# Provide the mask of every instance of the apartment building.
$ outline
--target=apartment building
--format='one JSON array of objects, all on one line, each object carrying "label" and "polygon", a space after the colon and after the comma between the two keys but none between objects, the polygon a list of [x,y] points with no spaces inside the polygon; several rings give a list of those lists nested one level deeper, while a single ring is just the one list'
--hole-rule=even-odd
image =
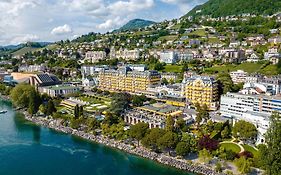
[{"label": "apartment building", "polygon": [[244,83],[248,74],[248,73],[242,70],[236,70],[238,71],[234,71],[230,72],[230,75],[232,80],[234,84],[243,83]]},{"label": "apartment building", "polygon": [[264,139],[264,134],[268,128],[271,114],[275,111],[280,112],[281,110],[281,98],[277,96],[255,95],[246,95],[238,93],[228,93],[221,96],[220,112],[222,117],[228,118],[233,120],[234,122],[240,120],[244,120],[254,124],[258,128],[259,134],[257,142],[262,143]]},{"label": "apartment building", "polygon": [[193,75],[195,76],[191,76],[184,79],[183,82],[185,89],[184,91],[186,99],[193,104],[207,105],[209,108],[209,110],[217,110],[219,103],[218,85],[216,81],[213,77],[203,76]]},{"label": "apartment building", "polygon": [[104,51],[89,51],[87,52],[86,52],[85,56],[85,60],[87,60],[91,62],[92,63],[99,62],[97,61],[104,60],[106,57],[106,52]]},{"label": "apartment building", "polygon": [[162,51],[164,52],[160,52],[160,62],[162,62],[168,64],[172,64],[177,62],[177,56],[175,52],[173,51]]},{"label": "apartment building", "polygon": [[147,90],[147,88],[153,85],[159,85],[160,83],[161,75],[156,71],[133,71],[128,67],[122,67],[117,70],[104,70],[100,71],[98,79],[99,79],[99,88],[101,89],[115,91],[122,91],[132,93],[140,94]]}]

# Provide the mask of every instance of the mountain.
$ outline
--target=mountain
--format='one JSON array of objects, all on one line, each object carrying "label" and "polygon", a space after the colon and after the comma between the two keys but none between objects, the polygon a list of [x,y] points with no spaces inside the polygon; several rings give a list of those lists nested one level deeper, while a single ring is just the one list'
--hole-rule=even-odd
[{"label": "mountain", "polygon": [[210,15],[213,17],[220,17],[232,15],[237,15],[249,13],[251,14],[264,15],[271,15],[273,14],[281,11],[281,1],[279,0],[210,0],[205,3],[197,6],[193,9],[187,14],[184,16],[195,16]]},{"label": "mountain", "polygon": [[134,30],[136,29],[143,28],[150,25],[155,24],[155,22],[141,19],[134,19],[130,21],[126,24],[117,30],[118,31]]}]

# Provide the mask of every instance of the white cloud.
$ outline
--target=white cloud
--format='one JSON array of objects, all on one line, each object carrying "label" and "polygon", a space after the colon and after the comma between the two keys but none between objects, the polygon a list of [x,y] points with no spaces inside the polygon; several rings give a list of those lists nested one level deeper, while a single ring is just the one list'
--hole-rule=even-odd
[{"label": "white cloud", "polygon": [[160,0],[165,3],[177,5],[183,13],[186,13],[194,7],[194,5],[202,4],[203,3],[207,1],[208,0]]},{"label": "white cloud", "polygon": [[111,30],[116,28],[122,25],[127,22],[127,19],[125,18],[121,19],[120,17],[116,17],[116,18],[106,20],[105,22],[98,25],[97,27],[98,29]]},{"label": "white cloud", "polygon": [[27,34],[25,35],[20,35],[13,38],[10,42],[10,44],[17,44],[29,42],[34,41],[38,41],[39,39],[40,38],[36,35],[31,34]]},{"label": "white cloud", "polygon": [[[159,21],[166,19],[170,19],[181,16],[183,13],[178,10],[179,8],[183,11],[183,7],[189,8],[189,6],[200,1],[206,1],[204,0],[0,0],[0,45],[6,45],[12,42],[17,43],[20,41],[25,42],[29,40],[35,40],[38,38],[43,41],[56,41],[70,38],[74,35],[81,35],[90,32],[105,32],[120,27],[128,21],[135,18],[141,18]],[[163,3],[172,4],[171,9],[167,12],[166,7],[162,10]],[[60,26],[65,23],[67,25]]]},{"label": "white cloud", "polygon": [[66,24],[62,26],[55,27],[51,32],[52,35],[61,35],[68,34],[73,32],[71,27],[68,25]]}]

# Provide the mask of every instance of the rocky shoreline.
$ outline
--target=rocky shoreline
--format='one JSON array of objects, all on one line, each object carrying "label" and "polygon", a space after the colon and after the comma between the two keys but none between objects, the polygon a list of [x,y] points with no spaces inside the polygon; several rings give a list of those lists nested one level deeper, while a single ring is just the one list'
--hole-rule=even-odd
[{"label": "rocky shoreline", "polygon": [[58,120],[48,119],[40,117],[33,117],[29,115],[26,111],[21,111],[24,115],[26,120],[30,121],[38,125],[44,126],[55,130],[61,132],[74,135],[94,142],[118,149],[122,151],[155,161],[159,163],[180,169],[189,172],[198,174],[211,175],[225,175],[222,173],[218,173],[208,167],[203,165],[197,164],[196,165],[192,163],[182,159],[178,159],[164,154],[160,154],[152,152],[147,149],[140,147],[135,147],[131,145],[123,143],[123,142],[112,139],[107,138],[100,135],[95,135],[67,127],[61,125]]}]

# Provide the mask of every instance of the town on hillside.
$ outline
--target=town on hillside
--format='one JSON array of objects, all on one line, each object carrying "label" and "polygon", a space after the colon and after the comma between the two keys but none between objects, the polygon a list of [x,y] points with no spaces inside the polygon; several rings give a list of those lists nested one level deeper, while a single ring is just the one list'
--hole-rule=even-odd
[{"label": "town on hillside", "polygon": [[263,158],[268,156],[267,139],[273,137],[275,122],[280,124],[281,98],[281,13],[270,15],[263,15],[243,14],[215,18],[207,15],[198,17],[187,16],[177,19],[150,24],[142,28],[121,30],[105,33],[89,33],[71,41],[67,40],[48,44],[43,46],[35,43],[27,43],[16,49],[7,49],[1,48],[0,57],[0,91],[3,96],[9,96],[16,108],[20,110],[24,109],[34,117],[51,118],[64,126],[68,126],[80,131],[86,131],[95,135],[101,135],[138,146],[142,146],[154,152],[180,158],[195,163],[201,163],[219,173],[232,174],[255,172],[260,173],[268,171],[268,162],[263,162]]}]

